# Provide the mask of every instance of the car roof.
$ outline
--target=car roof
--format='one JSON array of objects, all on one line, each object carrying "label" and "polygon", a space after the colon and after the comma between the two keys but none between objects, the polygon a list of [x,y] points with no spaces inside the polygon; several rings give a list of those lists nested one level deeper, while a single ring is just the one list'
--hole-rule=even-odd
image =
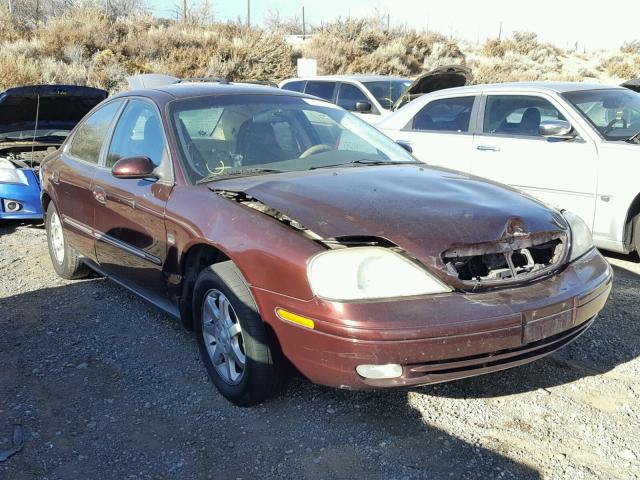
[{"label": "car roof", "polygon": [[447,94],[466,93],[479,93],[486,90],[497,91],[503,90],[508,91],[516,90],[519,91],[544,92],[563,93],[576,91],[580,91],[604,89],[620,89],[624,88],[617,85],[592,83],[572,82],[561,82],[536,81],[532,82],[515,82],[488,84],[483,84],[459,87],[444,90],[440,90],[432,93],[441,93],[446,92]]},{"label": "car roof", "polygon": [[168,95],[174,98],[184,98],[211,95],[234,95],[247,94],[270,95],[279,95],[309,97],[309,96],[301,93],[281,90],[273,87],[254,84],[232,83],[202,82],[168,84],[150,88],[126,91],[115,97],[132,96],[155,96],[158,94],[163,94]]},{"label": "car roof", "polygon": [[328,75],[324,76],[303,77],[287,79],[282,83],[287,83],[293,81],[312,81],[316,80],[325,81],[334,81],[347,80],[365,82],[391,80],[403,80],[410,81],[411,78],[405,77],[382,75]]}]

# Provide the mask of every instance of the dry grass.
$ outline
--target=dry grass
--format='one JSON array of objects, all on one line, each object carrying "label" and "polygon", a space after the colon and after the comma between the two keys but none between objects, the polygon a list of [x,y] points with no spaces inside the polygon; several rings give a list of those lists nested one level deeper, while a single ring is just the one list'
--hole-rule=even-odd
[{"label": "dry grass", "polygon": [[160,72],[182,77],[223,76],[233,80],[241,79],[278,81],[295,74],[295,59],[301,56],[317,58],[320,73],[377,73],[412,76],[444,64],[465,64],[472,68],[477,83],[529,80],[582,80],[616,82],[640,76],[640,41],[626,42],[619,50],[611,52],[580,53],[561,49],[539,41],[534,33],[520,32],[502,41],[490,40],[482,45],[463,44],[436,33],[396,29],[389,31],[378,20],[366,19],[338,20],[313,29],[314,35],[311,41],[294,49],[284,41],[282,21],[275,22],[271,29],[248,28],[237,23],[207,23],[195,18],[187,24],[155,19],[147,14],[137,14],[115,19],[106,18],[101,11],[78,8],[51,18],[35,27],[20,25],[10,18],[6,9],[0,6],[0,90],[16,85],[59,82],[94,85],[114,92],[125,87],[127,75],[149,72]]}]

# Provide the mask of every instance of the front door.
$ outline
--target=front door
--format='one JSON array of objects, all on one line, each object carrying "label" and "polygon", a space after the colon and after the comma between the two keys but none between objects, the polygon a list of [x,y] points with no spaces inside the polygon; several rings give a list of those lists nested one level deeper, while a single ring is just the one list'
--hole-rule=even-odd
[{"label": "front door", "polygon": [[[128,101],[115,127],[103,166],[94,176],[93,189],[97,192],[95,222],[97,259],[102,269],[126,284],[134,284],[136,289],[145,291],[155,297],[164,297],[166,293],[163,275],[163,266],[167,250],[166,232],[164,218],[165,206],[173,185],[171,163],[168,156],[165,137],[157,107],[147,100],[132,99]],[[111,169],[118,159],[133,156],[147,156],[155,164],[159,179],[120,179],[112,176]]]},{"label": "front door", "polygon": [[101,152],[111,124],[122,105],[122,101],[114,101],[107,104],[95,111],[79,125],[69,143],[65,146],[60,158],[60,162],[56,162],[56,170],[52,172],[51,180],[56,186],[58,209],[69,241],[80,254],[95,261],[94,238],[92,229],[94,210],[94,205],[92,189],[92,182],[94,175],[97,170]]},{"label": "front door", "polygon": [[589,226],[593,229],[597,181],[597,150],[592,141],[583,135],[571,140],[552,140],[541,136],[538,131],[541,120],[566,119],[564,110],[553,99],[538,95],[489,95],[485,97],[484,113],[479,132],[474,138],[472,168],[474,174],[513,186],[555,207],[570,210],[582,217]]}]

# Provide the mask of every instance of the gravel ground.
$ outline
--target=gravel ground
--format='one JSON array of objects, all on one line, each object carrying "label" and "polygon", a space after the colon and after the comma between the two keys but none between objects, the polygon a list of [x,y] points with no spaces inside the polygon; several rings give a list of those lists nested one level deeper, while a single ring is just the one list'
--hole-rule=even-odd
[{"label": "gravel ground", "polygon": [[0,453],[10,447],[14,423],[23,426],[24,449],[0,464],[0,479],[162,479],[363,478],[372,479],[508,478],[640,479],[640,322],[640,266],[632,257],[608,256],[616,272],[613,294],[596,324],[578,340],[554,356],[520,368],[486,376],[417,389],[371,393],[336,391],[296,378],[278,398],[253,409],[237,408],[223,399],[208,380],[197,354],[194,338],[173,319],[109,281],[99,278],[70,282],[59,279],[50,266],[43,229],[34,225],[3,224],[0,228]]}]

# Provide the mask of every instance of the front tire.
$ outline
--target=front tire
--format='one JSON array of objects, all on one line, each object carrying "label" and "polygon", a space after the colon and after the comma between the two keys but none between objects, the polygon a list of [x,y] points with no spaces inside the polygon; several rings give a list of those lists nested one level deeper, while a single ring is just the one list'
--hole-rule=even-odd
[{"label": "front tire", "polygon": [[50,257],[55,271],[60,277],[70,280],[78,279],[87,277],[90,273],[90,269],[81,261],[79,256],[73,248],[67,243],[62,226],[61,220],[54,204],[50,202],[47,209],[45,223],[47,240]]},{"label": "front tire", "polygon": [[275,363],[275,350],[271,344],[269,336],[250,291],[238,269],[230,260],[206,268],[201,272],[195,284],[193,300],[194,326],[202,360],[212,381],[223,396],[233,403],[240,406],[250,406],[261,402],[275,395],[282,387],[285,376]]}]

